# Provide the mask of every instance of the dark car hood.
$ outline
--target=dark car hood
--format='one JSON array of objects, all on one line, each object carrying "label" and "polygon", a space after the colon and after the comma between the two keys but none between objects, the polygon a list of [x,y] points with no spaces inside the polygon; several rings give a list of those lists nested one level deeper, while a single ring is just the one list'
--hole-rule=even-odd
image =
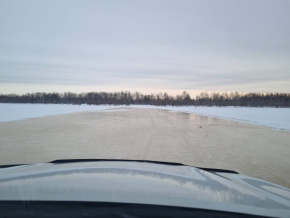
[{"label": "dark car hood", "polygon": [[290,190],[286,188],[261,180],[237,174],[227,173],[211,172],[188,166],[178,166],[152,163],[132,162],[118,162],[103,161],[99,162],[63,163],[43,163],[6,168],[0,170],[0,201],[79,201],[112,202],[146,204],[157,205],[175,206],[206,209],[243,213],[267,216],[274,216],[285,217],[290,216]]}]

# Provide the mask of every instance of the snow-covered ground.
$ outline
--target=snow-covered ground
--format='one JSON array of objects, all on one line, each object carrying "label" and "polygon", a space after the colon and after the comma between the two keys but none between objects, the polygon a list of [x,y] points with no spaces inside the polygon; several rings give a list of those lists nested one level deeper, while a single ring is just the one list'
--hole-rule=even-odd
[{"label": "snow-covered ground", "polygon": [[79,112],[88,111],[98,111],[108,109],[114,107],[112,106],[106,106],[84,105],[69,105],[63,104],[65,105],[55,104],[6,104],[0,103],[0,122],[5,122],[12,121],[21,120],[29,118],[41,117],[45,116],[63,114]]},{"label": "snow-covered ground", "polygon": [[286,130],[290,131],[290,108],[264,108],[242,107],[167,107],[168,110],[185,112],[221,118],[245,122],[269,127],[280,130]]},{"label": "snow-covered ground", "polygon": [[173,107],[171,106],[161,107],[142,105],[120,106],[107,106],[85,105],[65,105],[43,104],[0,104],[0,122],[5,122],[45,116],[78,112],[89,111],[102,111],[107,110],[107,112],[111,111],[115,111],[114,109],[122,107],[139,108],[155,108],[166,109],[172,111],[177,111],[191,113],[233,120],[271,127],[271,128],[290,131],[290,108],[260,108],[238,107],[201,107],[187,106]]}]

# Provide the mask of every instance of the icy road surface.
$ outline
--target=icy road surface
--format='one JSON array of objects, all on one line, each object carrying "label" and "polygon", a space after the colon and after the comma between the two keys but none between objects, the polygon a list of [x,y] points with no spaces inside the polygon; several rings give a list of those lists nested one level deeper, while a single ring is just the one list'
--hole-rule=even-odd
[{"label": "icy road surface", "polygon": [[[268,107],[261,108],[239,107],[205,107],[183,106],[162,106],[162,107],[143,105],[133,105],[129,106],[122,106],[124,111],[127,108],[150,108],[184,112],[216,117],[226,119],[234,120],[258,125],[267,126],[277,130],[283,130],[290,131],[290,108],[266,108]],[[96,105],[72,105],[50,104],[0,104],[0,122],[6,122],[38,117],[79,112],[88,111],[101,111],[108,112],[111,110],[119,110],[120,106]]]},{"label": "icy road surface", "polygon": [[290,162],[289,153],[290,131],[277,131],[270,128],[250,124],[187,113],[177,112],[158,109],[136,109],[124,108],[115,110],[111,108],[109,110],[84,112],[50,116],[11,122],[0,122],[0,164],[34,163],[51,161],[57,159],[86,158],[133,159],[152,160],[185,163],[194,166],[228,169],[238,171],[239,173],[267,180],[290,188]]}]

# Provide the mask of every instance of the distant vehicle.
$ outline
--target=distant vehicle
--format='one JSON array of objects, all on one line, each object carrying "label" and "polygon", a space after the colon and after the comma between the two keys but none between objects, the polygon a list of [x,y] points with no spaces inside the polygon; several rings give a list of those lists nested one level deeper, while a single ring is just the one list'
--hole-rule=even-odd
[{"label": "distant vehicle", "polygon": [[150,161],[122,160],[74,159],[72,160],[58,160],[47,163],[39,163],[27,165],[11,165],[1,166],[0,173],[0,217],[139,217],[245,217],[255,217],[259,216],[276,217],[290,217],[290,189],[251,177],[240,175],[237,172],[226,170],[198,168],[176,163]]}]

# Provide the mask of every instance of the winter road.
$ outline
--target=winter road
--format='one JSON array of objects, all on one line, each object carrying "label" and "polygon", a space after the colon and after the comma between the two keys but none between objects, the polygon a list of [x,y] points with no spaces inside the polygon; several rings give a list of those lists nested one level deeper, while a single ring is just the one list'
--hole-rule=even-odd
[{"label": "winter road", "polygon": [[0,123],[0,164],[10,164],[44,162],[60,159],[83,158],[134,159],[153,160],[182,163],[202,167],[220,168],[238,171],[239,173],[256,177],[285,186],[290,188],[290,150],[289,146],[290,138],[290,132],[273,130],[269,128],[243,123],[179,112],[171,112],[160,109],[126,109],[119,110],[109,110],[101,112],[84,112],[30,119],[19,121]]}]

